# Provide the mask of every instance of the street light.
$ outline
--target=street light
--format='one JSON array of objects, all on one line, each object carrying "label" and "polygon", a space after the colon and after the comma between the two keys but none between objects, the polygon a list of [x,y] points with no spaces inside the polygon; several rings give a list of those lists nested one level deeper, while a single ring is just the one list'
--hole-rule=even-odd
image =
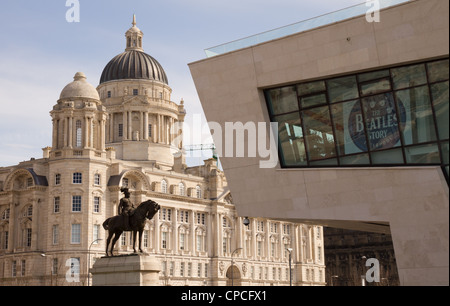
[{"label": "street light", "polygon": [[240,247],[236,249],[232,252],[231,257],[231,271],[232,287],[234,284],[234,274],[233,276],[234,266],[233,255],[238,251],[244,248]]},{"label": "street light", "polygon": [[[50,284],[51,282],[50,286],[53,286],[53,262],[51,262],[50,271],[51,269],[50,278]],[[46,257],[54,258],[50,255],[46,255],[45,253],[41,253],[40,256],[45,258]],[[45,269],[44,271],[44,277],[45,275]]]},{"label": "street light", "polygon": [[289,253],[289,272],[290,286],[292,286],[292,274],[291,259],[291,254],[293,250],[292,248],[286,248],[286,249]]},{"label": "street light", "polygon": [[88,270],[87,275],[88,273],[88,286],[90,286],[90,250],[93,244],[96,242],[103,240],[104,239],[99,238],[95,240],[93,241],[92,241],[88,249]]},{"label": "street light", "polygon": [[340,276],[336,275],[332,275],[331,278],[331,286],[334,286],[333,278],[337,278]]}]

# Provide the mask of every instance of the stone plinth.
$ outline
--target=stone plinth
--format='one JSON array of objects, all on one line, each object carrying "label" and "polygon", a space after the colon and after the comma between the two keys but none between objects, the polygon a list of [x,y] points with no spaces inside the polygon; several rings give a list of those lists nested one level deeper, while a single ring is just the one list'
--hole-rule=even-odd
[{"label": "stone plinth", "polygon": [[160,262],[154,256],[138,254],[134,254],[130,255],[123,255],[111,257],[103,257],[97,260],[91,269],[93,286],[157,286],[159,283]]}]

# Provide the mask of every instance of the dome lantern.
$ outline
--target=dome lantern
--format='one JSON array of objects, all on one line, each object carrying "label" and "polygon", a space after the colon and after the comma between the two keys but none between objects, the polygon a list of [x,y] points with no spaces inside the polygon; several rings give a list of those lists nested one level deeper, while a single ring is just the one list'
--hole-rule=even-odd
[{"label": "dome lantern", "polygon": [[142,46],[143,33],[136,25],[136,17],[133,15],[132,27],[126,32],[126,51],[113,58],[105,67],[101,75],[100,84],[110,81],[120,80],[141,79],[158,81],[168,85],[168,78],[163,68],[156,59],[144,52]]},{"label": "dome lantern", "polygon": [[132,25],[134,26],[127,31],[125,35],[126,37],[126,51],[133,51],[131,50],[143,51],[142,45],[143,39],[143,33],[140,29],[136,27],[136,17],[137,16],[133,15],[133,20]]}]

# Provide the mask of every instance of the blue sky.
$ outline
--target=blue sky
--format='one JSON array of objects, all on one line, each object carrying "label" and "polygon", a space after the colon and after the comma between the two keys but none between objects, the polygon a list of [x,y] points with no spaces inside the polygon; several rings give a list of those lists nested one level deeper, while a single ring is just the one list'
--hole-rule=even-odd
[{"label": "blue sky", "polygon": [[125,50],[125,32],[131,27],[132,15],[136,14],[138,27],[144,32],[144,51],[158,60],[164,68],[169,79],[169,84],[173,90],[172,101],[179,102],[183,97],[188,114],[187,121],[195,114],[204,114],[187,64],[205,58],[204,49],[324,14],[366,1],[362,0],[205,0],[129,0],[125,1],[109,0],[80,0],[80,22],[69,23],[66,19],[66,0],[1,0],[0,8],[0,167],[14,165],[22,161],[42,157],[42,148],[51,145],[51,119],[49,113],[65,85],[71,82],[76,72],[81,71],[85,73],[90,83],[97,87],[104,66],[116,55]]}]

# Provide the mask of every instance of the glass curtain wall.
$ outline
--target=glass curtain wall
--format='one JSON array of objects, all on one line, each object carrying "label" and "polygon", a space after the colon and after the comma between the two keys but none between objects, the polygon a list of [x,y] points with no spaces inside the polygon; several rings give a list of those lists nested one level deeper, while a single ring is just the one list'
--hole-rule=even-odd
[{"label": "glass curtain wall", "polygon": [[390,165],[442,165],[448,177],[449,167],[449,59],[439,60],[310,82],[265,90],[265,95],[272,122],[278,122],[280,160],[283,167],[345,166]]}]

